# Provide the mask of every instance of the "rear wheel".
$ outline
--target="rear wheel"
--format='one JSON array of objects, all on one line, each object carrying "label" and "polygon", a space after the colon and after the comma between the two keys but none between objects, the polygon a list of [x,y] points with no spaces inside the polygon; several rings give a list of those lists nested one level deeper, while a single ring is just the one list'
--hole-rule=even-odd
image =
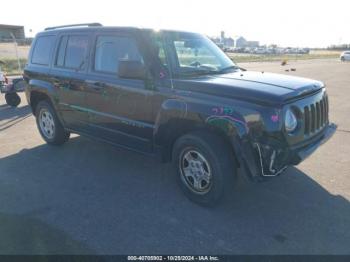
[{"label": "rear wheel", "polygon": [[173,151],[173,162],[177,171],[178,180],[183,191],[189,199],[196,203],[201,205],[212,206],[218,203],[227,193],[233,189],[236,173],[236,168],[229,147],[218,136],[205,132],[194,132],[183,136],[176,141]]},{"label": "rear wheel", "polygon": [[6,102],[9,106],[16,107],[20,104],[21,100],[20,96],[16,93],[14,92],[12,93],[7,93],[5,94],[5,98]]},{"label": "rear wheel", "polygon": [[37,125],[40,133],[44,140],[49,144],[56,145],[60,145],[68,141],[70,134],[69,132],[65,131],[56,114],[53,108],[50,103],[45,100],[44,101],[40,101],[36,107],[36,113],[35,111],[36,121]]}]

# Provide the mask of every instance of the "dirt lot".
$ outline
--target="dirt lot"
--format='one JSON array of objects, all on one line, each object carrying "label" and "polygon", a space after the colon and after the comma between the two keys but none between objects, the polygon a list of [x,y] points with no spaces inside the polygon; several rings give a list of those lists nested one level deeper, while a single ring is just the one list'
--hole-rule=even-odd
[{"label": "dirt lot", "polygon": [[[0,43],[0,59],[16,59],[16,52],[15,45],[12,43]],[[19,44],[17,51],[18,49],[18,54],[19,58],[23,58],[27,59],[30,47],[31,46],[25,45],[27,46],[20,46]]]},{"label": "dirt lot", "polygon": [[[163,165],[143,156],[76,136],[62,147],[54,147],[44,144],[36,128],[34,118],[25,102],[17,109],[6,106],[2,95],[0,102],[0,254],[30,254],[34,253],[51,254],[156,254],[317,254],[349,254],[350,232],[350,117],[350,63],[341,63],[335,60],[297,61],[283,67],[278,63],[252,63],[240,65],[249,69],[299,75],[322,80],[327,84],[330,100],[330,119],[339,126],[333,138],[299,166],[290,168],[281,176],[263,184],[252,184],[241,177],[228,202],[214,209],[202,208],[188,201],[176,185],[170,165]],[[285,72],[291,68],[296,68],[296,72]]]}]

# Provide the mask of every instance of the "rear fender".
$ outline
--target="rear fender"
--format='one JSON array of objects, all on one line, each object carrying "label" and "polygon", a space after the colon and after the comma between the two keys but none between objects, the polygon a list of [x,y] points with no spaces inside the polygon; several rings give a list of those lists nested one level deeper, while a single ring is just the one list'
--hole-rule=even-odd
[{"label": "rear fender", "polygon": [[33,113],[35,113],[34,110],[34,106],[33,101],[31,101],[32,97],[36,94],[42,94],[46,96],[51,104],[53,106],[60,121],[63,121],[59,113],[58,115],[57,105],[59,100],[57,92],[55,90],[54,86],[50,83],[42,80],[32,79],[31,80],[30,79],[26,88],[26,94],[28,102],[31,106]]}]

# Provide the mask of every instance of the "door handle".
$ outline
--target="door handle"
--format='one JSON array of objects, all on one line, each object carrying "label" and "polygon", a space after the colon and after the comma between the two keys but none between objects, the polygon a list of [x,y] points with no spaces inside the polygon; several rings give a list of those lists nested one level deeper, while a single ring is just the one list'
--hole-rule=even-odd
[{"label": "door handle", "polygon": [[102,89],[106,87],[106,84],[102,82],[89,80],[85,80],[86,84],[87,84],[92,88],[96,90],[98,90]]}]

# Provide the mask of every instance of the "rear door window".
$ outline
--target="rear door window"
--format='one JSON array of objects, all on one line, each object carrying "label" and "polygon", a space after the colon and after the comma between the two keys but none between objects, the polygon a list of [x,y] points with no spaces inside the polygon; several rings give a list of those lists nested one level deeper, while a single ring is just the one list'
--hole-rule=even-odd
[{"label": "rear door window", "polygon": [[88,36],[82,35],[78,35],[74,36],[65,36],[61,37],[59,48],[57,54],[56,62],[56,66],[61,67],[73,69],[77,69],[81,70],[84,69],[87,61],[88,47]]},{"label": "rear door window", "polygon": [[63,36],[60,41],[59,48],[57,56],[56,63],[57,66],[62,67],[64,66],[65,55],[66,45],[67,47],[68,36]]},{"label": "rear door window", "polygon": [[48,66],[50,63],[51,52],[54,44],[55,38],[55,36],[40,36],[36,40],[32,56],[31,63],[40,65],[44,65]]},{"label": "rear door window", "polygon": [[134,39],[130,37],[124,36],[97,36],[95,53],[94,70],[96,71],[110,73],[117,73],[118,69],[118,65],[120,60],[124,60],[141,61],[143,64],[143,60],[136,43]]}]

